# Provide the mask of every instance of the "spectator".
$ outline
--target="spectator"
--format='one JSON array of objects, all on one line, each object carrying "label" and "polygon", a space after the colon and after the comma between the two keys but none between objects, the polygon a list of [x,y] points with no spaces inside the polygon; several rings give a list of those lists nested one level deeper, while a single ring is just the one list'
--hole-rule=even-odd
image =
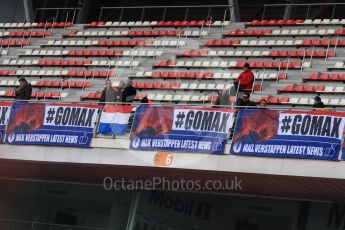
[{"label": "spectator", "polygon": [[215,103],[215,105],[220,105],[224,106],[231,105],[230,96],[231,96],[228,89],[223,89],[221,94],[218,97]]},{"label": "spectator", "polygon": [[122,94],[122,102],[125,103],[131,103],[134,99],[136,95],[136,91],[132,85],[132,81],[130,80],[128,80],[126,84],[126,86],[123,91]]},{"label": "spectator", "polygon": [[32,92],[32,88],[31,84],[29,84],[25,78],[20,78],[19,81],[20,85],[18,86],[20,87],[14,88],[15,92],[16,100],[30,100]]},{"label": "spectator", "polygon": [[253,101],[249,100],[250,98],[250,94],[248,93],[244,93],[243,96],[242,100],[240,97],[237,101],[236,104],[238,106],[255,106],[255,103]]},{"label": "spectator", "polygon": [[254,75],[251,70],[250,65],[247,63],[245,63],[243,69],[244,67],[244,70],[234,82],[234,87],[236,91],[236,92],[242,89],[252,89],[254,80]]},{"label": "spectator", "polygon": [[114,88],[115,92],[115,96],[114,94],[115,98],[114,101],[117,102],[122,102],[122,89],[120,87],[116,87]]},{"label": "spectator", "polygon": [[259,103],[259,106],[263,108],[267,107],[267,101],[265,99],[261,99]]},{"label": "spectator", "polygon": [[111,80],[107,79],[105,82],[105,87],[103,91],[102,92],[100,102],[115,102],[115,100],[116,90],[112,87],[112,83]]},{"label": "spectator", "polygon": [[320,96],[316,96],[315,98],[314,96],[314,101],[313,108],[325,108],[325,106],[323,102],[322,101]]},{"label": "spectator", "polygon": [[148,94],[144,94],[140,102],[142,104],[148,104],[149,102],[147,95]]}]

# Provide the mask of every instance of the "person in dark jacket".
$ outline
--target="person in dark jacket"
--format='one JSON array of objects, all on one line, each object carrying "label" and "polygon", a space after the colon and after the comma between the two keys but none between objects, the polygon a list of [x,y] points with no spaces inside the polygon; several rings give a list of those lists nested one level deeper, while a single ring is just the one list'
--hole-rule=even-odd
[{"label": "person in dark jacket", "polygon": [[255,102],[251,101],[250,98],[250,94],[248,93],[244,93],[242,99],[240,98],[237,100],[236,105],[239,106],[256,106]]},{"label": "person in dark jacket", "polygon": [[147,94],[144,94],[140,102],[142,104],[148,104],[149,100],[148,99]]},{"label": "person in dark jacket", "polygon": [[126,84],[126,86],[122,93],[122,102],[125,103],[131,103],[134,99],[136,95],[136,91],[134,87],[132,85],[132,81],[130,80],[128,80]]},{"label": "person in dark jacket", "polygon": [[316,96],[315,98],[314,96],[314,101],[313,108],[325,108],[325,106],[323,102],[322,101],[320,96]]},{"label": "person in dark jacket", "polygon": [[32,88],[31,84],[29,84],[25,78],[20,78],[19,81],[20,85],[18,86],[20,87],[14,88],[15,92],[16,100],[30,100],[32,92]]}]

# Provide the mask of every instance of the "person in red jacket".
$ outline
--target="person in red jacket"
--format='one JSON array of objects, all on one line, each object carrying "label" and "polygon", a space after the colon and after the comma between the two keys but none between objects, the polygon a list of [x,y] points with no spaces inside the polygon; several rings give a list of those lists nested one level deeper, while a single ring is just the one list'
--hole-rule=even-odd
[{"label": "person in red jacket", "polygon": [[254,80],[254,75],[251,70],[250,65],[247,63],[245,63],[244,66],[244,70],[234,82],[234,86],[237,93],[238,90],[245,89],[252,89]]}]

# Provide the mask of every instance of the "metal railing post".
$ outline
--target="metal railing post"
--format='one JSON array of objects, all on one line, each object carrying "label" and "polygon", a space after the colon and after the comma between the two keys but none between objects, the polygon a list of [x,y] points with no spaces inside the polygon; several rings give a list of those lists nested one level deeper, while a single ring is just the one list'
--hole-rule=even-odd
[{"label": "metal railing post", "polygon": [[337,34],[336,41],[334,49],[334,56],[336,54],[336,50],[338,45],[339,38],[339,34],[338,36]]},{"label": "metal railing post", "polygon": [[[288,60],[286,67],[284,75],[285,73],[285,76],[287,76],[287,72],[289,68],[289,65],[291,57],[289,55]],[[279,80],[279,78],[277,74],[277,83]]]},{"label": "metal railing post", "polygon": [[166,20],[165,19],[167,8],[165,7],[163,12],[162,21]]},{"label": "metal railing post", "polygon": [[331,42],[332,37],[330,37],[328,43],[326,51],[325,59],[323,60],[327,60],[328,56],[328,53]]},{"label": "metal railing post", "polygon": [[301,72],[303,70],[303,66],[305,61],[306,55],[306,51],[312,47],[306,47],[304,50],[304,52],[302,60],[302,64],[300,70]]},{"label": "metal railing post", "polygon": [[[311,63],[313,58],[315,47],[315,46],[312,47],[311,56],[309,60],[310,65]],[[304,64],[304,63],[303,62],[303,64]],[[303,68],[303,65],[302,66]]]},{"label": "metal railing post", "polygon": [[73,12],[72,20],[72,24],[74,24],[75,17],[76,11],[76,9],[74,9]]},{"label": "metal railing post", "polygon": [[[226,19],[226,11],[228,10],[225,9],[222,23],[222,30],[224,30],[224,23]],[[230,18],[230,20],[231,20],[231,19]]]},{"label": "metal railing post", "polygon": [[264,5],[264,7],[262,15],[261,20],[263,20],[265,15],[266,9],[266,5]]},{"label": "metal railing post", "polygon": [[124,8],[122,8],[120,14],[119,22],[122,22],[122,20]]},{"label": "metal railing post", "polygon": [[185,14],[184,21],[186,21],[188,16],[189,8],[187,6]]},{"label": "metal railing post", "polygon": [[64,29],[66,29],[66,27],[68,20],[70,10],[67,10],[66,18],[65,21],[64,25]]},{"label": "metal railing post", "polygon": [[100,13],[98,18],[98,22],[100,22],[103,15],[103,7],[100,8]]},{"label": "metal railing post", "polygon": [[306,15],[305,20],[308,19],[309,14],[310,10],[310,5],[308,5],[307,11]]},{"label": "metal railing post", "polygon": [[[281,70],[282,62],[283,61],[291,57],[286,57],[279,60],[279,65],[278,72],[277,76],[279,75]],[[278,77],[276,79],[276,83],[278,83]]]},{"label": "metal railing post", "polygon": [[141,18],[141,22],[143,22],[145,12],[145,8],[143,6],[142,10],[143,8]]}]

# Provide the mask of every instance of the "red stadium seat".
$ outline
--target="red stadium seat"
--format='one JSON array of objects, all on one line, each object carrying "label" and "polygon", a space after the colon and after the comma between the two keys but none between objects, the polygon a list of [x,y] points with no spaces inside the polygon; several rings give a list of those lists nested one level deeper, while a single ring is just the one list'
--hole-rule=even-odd
[{"label": "red stadium seat", "polygon": [[310,79],[317,80],[319,79],[319,73],[313,73],[310,75]]},{"label": "red stadium seat", "polygon": [[152,77],[160,77],[161,76],[161,72],[159,71],[155,71],[153,72],[152,73]]},{"label": "red stadium seat", "polygon": [[161,72],[161,77],[164,78],[169,78],[170,77],[169,72]]},{"label": "red stadium seat", "polygon": [[177,78],[178,76],[177,72],[169,72],[169,78]]},{"label": "red stadium seat", "polygon": [[156,89],[160,89],[162,87],[162,83],[160,82],[154,82],[154,88]]},{"label": "red stadium seat", "polygon": [[53,80],[55,81],[52,81],[52,85],[50,86],[55,87],[61,87],[61,81],[57,80]]},{"label": "red stadium seat", "polygon": [[278,94],[280,92],[294,92],[294,85],[288,85],[283,88],[284,89],[278,90]]},{"label": "red stadium seat", "polygon": [[340,75],[338,74],[332,74],[329,76],[329,80],[336,81],[340,80]]},{"label": "red stadium seat", "polygon": [[280,103],[285,103],[289,102],[289,98],[287,97],[283,97],[279,99]]},{"label": "red stadium seat", "polygon": [[324,74],[320,74],[318,77],[319,80],[328,80],[329,76],[327,73],[322,73]]},{"label": "red stadium seat", "polygon": [[306,85],[308,86],[304,86],[304,87],[301,91],[297,90],[295,90],[299,92],[303,92],[310,93],[315,92],[314,86],[312,86]]},{"label": "red stadium seat", "polygon": [[52,92],[45,92],[44,97],[47,98],[52,98]]},{"label": "red stadium seat", "polygon": [[271,104],[279,104],[280,102],[278,97],[269,97],[268,99],[268,103]]},{"label": "red stadium seat", "polygon": [[153,89],[154,87],[154,83],[152,82],[146,82],[145,87],[147,89]]},{"label": "red stadium seat", "polygon": [[60,97],[60,92],[52,92],[52,98],[56,98]]},{"label": "red stadium seat", "polygon": [[325,89],[325,86],[321,85],[319,85],[315,87],[315,91],[317,92],[322,91]]}]

